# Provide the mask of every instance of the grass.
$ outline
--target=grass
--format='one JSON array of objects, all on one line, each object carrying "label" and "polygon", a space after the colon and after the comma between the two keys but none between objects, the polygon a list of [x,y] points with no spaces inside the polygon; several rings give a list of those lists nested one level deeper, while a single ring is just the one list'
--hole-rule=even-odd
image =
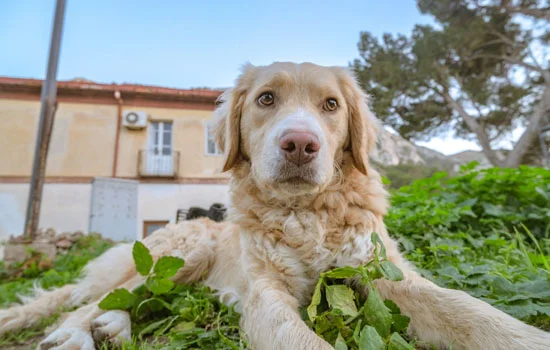
[{"label": "grass", "polygon": [[[438,173],[392,192],[392,207],[385,221],[393,236],[398,239],[407,258],[413,262],[421,273],[441,286],[463,290],[528,323],[550,331],[550,171],[538,168],[500,169],[496,168],[478,171],[472,165],[463,168],[459,176],[449,177],[444,173]],[[153,281],[133,293],[139,297],[139,311],[132,303],[134,339],[132,343],[124,345],[122,349],[245,349],[247,345],[239,326],[239,316],[233,309],[221,304],[209,288],[198,286],[169,286],[160,281],[164,278],[152,265],[142,271]],[[379,277],[397,278],[381,252],[373,264],[354,271],[349,270],[324,274],[319,282],[317,296],[310,307],[302,310],[304,320],[319,334],[335,345],[337,349],[364,349],[367,340],[381,339],[380,347],[412,348],[420,345],[416,340],[407,338],[403,331],[407,321],[391,301],[367,300],[342,287],[340,275],[347,273],[359,274],[367,285]],[[85,237],[68,254],[55,260],[51,268],[40,270],[38,264],[16,278],[11,278],[13,270],[0,265],[0,305],[4,306],[16,300],[16,294],[29,291],[35,279],[46,287],[59,286],[75,279],[87,261],[105,250],[110,245],[96,238]],[[0,338],[0,348],[36,339],[45,324],[52,322],[53,318],[45,321],[40,327]],[[381,323],[368,317],[374,313],[385,321]]]},{"label": "grass", "polygon": [[[103,239],[98,235],[89,235],[81,238],[71,247],[67,254],[58,256],[52,263],[44,256],[33,254],[30,259],[25,262],[6,267],[0,260],[0,307],[4,308],[15,302],[20,302],[18,295],[28,295],[32,290],[35,284],[47,288],[57,287],[72,282],[79,277],[81,271],[88,261],[103,253],[113,244]],[[0,348],[21,346],[25,348],[30,348],[36,345],[47,327],[55,323],[60,314],[58,313],[42,320],[37,326],[17,332],[10,333],[0,336]]]}]

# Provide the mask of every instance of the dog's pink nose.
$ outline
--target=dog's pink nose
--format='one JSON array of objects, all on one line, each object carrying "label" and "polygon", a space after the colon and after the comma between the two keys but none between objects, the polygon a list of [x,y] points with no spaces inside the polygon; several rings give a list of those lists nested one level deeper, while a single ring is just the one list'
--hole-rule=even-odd
[{"label": "dog's pink nose", "polygon": [[284,154],[287,160],[299,166],[311,162],[316,156],[320,148],[320,144],[318,138],[313,134],[305,132],[291,132],[284,135],[280,140],[280,147]]}]

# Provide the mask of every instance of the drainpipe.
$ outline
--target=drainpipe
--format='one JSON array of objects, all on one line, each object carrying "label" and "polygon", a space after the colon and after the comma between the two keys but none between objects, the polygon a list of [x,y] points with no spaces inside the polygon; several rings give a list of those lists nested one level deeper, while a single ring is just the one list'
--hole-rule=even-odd
[{"label": "drainpipe", "polygon": [[118,159],[120,134],[122,115],[122,106],[123,102],[120,91],[116,90],[114,93],[114,97],[117,101],[118,105],[117,110],[117,122],[115,139],[114,154],[112,173],[112,177],[116,177]]}]

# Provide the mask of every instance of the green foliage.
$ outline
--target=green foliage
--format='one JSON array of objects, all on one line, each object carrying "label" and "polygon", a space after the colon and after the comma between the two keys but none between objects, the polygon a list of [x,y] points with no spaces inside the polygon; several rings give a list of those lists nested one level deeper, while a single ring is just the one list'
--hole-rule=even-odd
[{"label": "green foliage", "polygon": [[194,286],[176,286],[171,279],[184,264],[183,259],[167,256],[159,258],[154,264],[150,253],[146,246],[140,242],[135,242],[133,249],[133,255],[136,268],[140,274],[146,277],[145,282],[131,291],[121,288],[110,293],[100,302],[99,307],[108,310],[118,309],[130,311],[135,341],[125,346],[130,349],[139,348],[139,343],[148,343],[147,348],[180,349],[201,349],[207,347],[214,347],[218,349],[238,349],[246,346],[242,338],[238,325],[240,316],[232,309],[220,303],[216,295],[206,287]]},{"label": "green foliage", "polygon": [[474,163],[463,168],[460,176],[448,178],[445,173],[440,173],[428,179],[420,180],[392,194],[392,209],[386,219],[388,229],[400,241],[408,259],[414,262],[425,276],[442,286],[463,290],[518,318],[550,330],[550,195],[550,170],[522,166],[518,169],[503,169],[495,168],[479,171],[473,171]]},{"label": "green foliage", "polygon": [[389,181],[389,187],[392,189],[398,189],[404,186],[411,185],[416,180],[428,178],[445,169],[423,164],[422,165],[412,164],[402,164],[390,166],[386,166],[377,164],[377,167],[382,175]]},{"label": "green foliage", "polygon": [[133,258],[135,263],[136,269],[142,276],[147,276],[149,273],[153,265],[153,259],[149,251],[142,242],[136,241],[133,247]]},{"label": "green foliage", "polygon": [[0,267],[0,307],[5,307],[14,302],[20,301],[17,295],[24,295],[29,293],[32,289],[34,282],[42,287],[47,289],[64,285],[73,281],[78,278],[83,267],[92,259],[101,254],[111,247],[112,243],[102,239],[99,235],[93,235],[84,236],[79,239],[75,243],[65,255],[58,255],[49,269],[38,271],[32,268],[30,272],[25,273],[19,278],[12,278],[12,272],[17,270],[21,264],[17,264],[8,267],[3,264]]},{"label": "green foliage", "polygon": [[[372,242],[375,246],[374,259],[367,264],[356,268],[348,267],[334,269],[321,274],[320,278],[315,288],[312,300],[306,311],[307,317],[306,323],[319,335],[336,347],[344,349],[378,349],[395,348],[396,344],[404,345],[406,350],[414,348],[398,334],[408,328],[409,318],[401,314],[396,304],[388,300],[384,301],[376,289],[373,280],[380,278],[385,278],[395,281],[403,280],[402,272],[392,263],[386,259],[385,249],[378,234],[373,233],[371,237]],[[365,300],[364,293],[352,290],[345,282],[356,277],[369,293]]]},{"label": "green foliage", "polygon": [[[90,260],[101,254],[111,247],[112,243],[103,239],[98,235],[91,234],[78,239],[65,255],[58,255],[48,269],[42,270],[32,266],[26,273],[14,275],[14,272],[18,272],[23,263],[7,266],[0,261],[0,307],[4,308],[13,303],[20,301],[19,295],[29,295],[35,283],[44,288],[58,287],[72,282],[79,277],[82,269]],[[60,312],[44,319],[37,326],[17,332],[10,333],[0,336],[0,348],[23,344],[27,348],[35,348],[46,327],[51,325],[58,319]]]}]

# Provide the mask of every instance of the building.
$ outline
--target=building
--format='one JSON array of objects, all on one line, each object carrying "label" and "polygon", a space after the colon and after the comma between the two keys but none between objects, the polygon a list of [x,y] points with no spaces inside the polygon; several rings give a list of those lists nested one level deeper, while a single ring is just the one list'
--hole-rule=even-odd
[{"label": "building", "polygon": [[[70,231],[98,232],[115,239],[140,239],[159,226],[175,221],[178,210],[196,206],[207,208],[215,202],[227,204],[228,198],[227,187],[228,175],[221,172],[223,158],[208,132],[216,99],[221,91],[205,89],[192,89],[188,90],[128,84],[101,84],[81,79],[58,82],[58,105],[49,150],[40,223],[41,228],[54,228],[57,232]],[[0,77],[0,241],[22,233],[24,222],[40,107],[41,80]]]}]

